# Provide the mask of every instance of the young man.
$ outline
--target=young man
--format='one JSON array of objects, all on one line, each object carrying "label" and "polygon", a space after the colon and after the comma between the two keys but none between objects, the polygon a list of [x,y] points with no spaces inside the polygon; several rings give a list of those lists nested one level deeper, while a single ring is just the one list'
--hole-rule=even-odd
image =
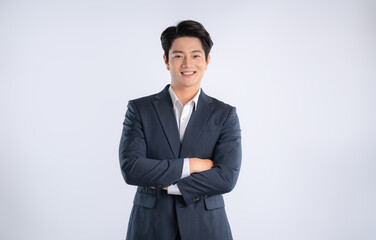
[{"label": "young man", "polygon": [[184,21],[175,26],[167,28],[161,36],[165,64],[171,75],[171,85],[167,85],[160,93],[130,101],[124,120],[119,152],[121,170],[126,183],[138,186],[129,222],[127,236],[127,240],[225,240],[232,239],[230,227],[226,216],[222,194],[229,192],[234,188],[239,173],[241,160],[241,139],[239,122],[235,108],[205,94],[200,88],[201,81],[210,59],[209,53],[213,44],[209,34],[200,23],[193,21]]}]

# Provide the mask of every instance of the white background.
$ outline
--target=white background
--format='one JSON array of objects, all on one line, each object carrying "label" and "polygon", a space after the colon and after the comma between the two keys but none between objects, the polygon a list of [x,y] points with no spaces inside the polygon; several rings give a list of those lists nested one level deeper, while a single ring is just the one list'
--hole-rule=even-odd
[{"label": "white background", "polygon": [[50,1],[2,0],[0,4],[0,105],[1,114],[0,135],[0,239],[64,240],[79,239],[124,239],[133,198],[135,187],[126,185],[122,178],[118,161],[118,148],[122,126],[128,100],[158,92],[169,82],[169,72],[165,69],[159,37],[165,28],[188,18],[202,22],[214,40],[209,67],[203,80],[202,87],[206,93],[237,107],[241,123],[243,144],[243,163],[238,183],[233,192],[225,195],[227,212],[235,240],[351,240],[376,240],[376,26],[375,1],[355,0],[327,1],[142,1],[84,0]]}]

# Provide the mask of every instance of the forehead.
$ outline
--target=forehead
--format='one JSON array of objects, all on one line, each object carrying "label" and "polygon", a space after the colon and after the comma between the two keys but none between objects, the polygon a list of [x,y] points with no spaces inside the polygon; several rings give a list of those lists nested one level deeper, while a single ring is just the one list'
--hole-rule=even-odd
[{"label": "forehead", "polygon": [[182,37],[175,39],[172,44],[170,50],[175,51],[173,50],[185,51],[189,52],[195,50],[199,50],[204,51],[201,43],[200,39],[195,37]]}]

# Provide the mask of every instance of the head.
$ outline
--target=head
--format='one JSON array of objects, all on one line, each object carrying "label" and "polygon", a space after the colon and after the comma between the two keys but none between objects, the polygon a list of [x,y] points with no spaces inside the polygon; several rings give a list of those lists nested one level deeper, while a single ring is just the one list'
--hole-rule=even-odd
[{"label": "head", "polygon": [[201,23],[190,20],[180,22],[177,26],[169,27],[162,32],[161,39],[162,47],[164,51],[164,55],[163,57],[167,68],[170,72],[171,76],[171,83],[173,87],[183,86],[187,87],[192,86],[199,86],[202,77],[206,69],[210,59],[210,51],[213,44],[209,34],[205,29]]},{"label": "head", "polygon": [[172,26],[167,28],[162,32],[161,37],[161,42],[167,62],[169,59],[169,51],[171,47],[174,40],[181,37],[193,37],[198,38],[201,42],[202,47],[205,53],[205,57],[207,61],[213,43],[209,34],[201,23],[191,20],[181,21],[177,26]]}]

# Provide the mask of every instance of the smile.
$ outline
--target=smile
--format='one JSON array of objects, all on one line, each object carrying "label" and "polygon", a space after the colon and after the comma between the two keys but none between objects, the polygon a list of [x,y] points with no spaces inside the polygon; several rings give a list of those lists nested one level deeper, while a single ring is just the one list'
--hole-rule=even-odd
[{"label": "smile", "polygon": [[181,72],[181,74],[183,74],[185,76],[191,76],[197,72],[195,71],[191,71],[193,72]]}]

